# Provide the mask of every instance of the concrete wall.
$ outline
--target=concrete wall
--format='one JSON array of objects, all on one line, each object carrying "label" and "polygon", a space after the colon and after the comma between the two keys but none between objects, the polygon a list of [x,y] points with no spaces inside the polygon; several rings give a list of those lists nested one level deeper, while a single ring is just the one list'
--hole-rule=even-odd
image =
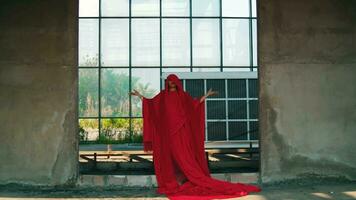
[{"label": "concrete wall", "polygon": [[77,106],[77,70],[76,66],[77,58],[77,26],[76,22],[77,10],[77,2],[72,0],[9,0],[1,2],[0,9],[0,131],[0,183],[5,184],[10,182],[37,185],[47,185],[70,184],[77,180],[78,171]]},{"label": "concrete wall", "polygon": [[260,94],[261,166],[261,175],[263,183],[271,183],[291,179],[336,176],[356,180],[356,37],[356,1],[350,0],[259,0],[258,9],[259,20],[258,24],[259,36]]},{"label": "concrete wall", "polygon": [[[317,174],[323,176],[344,176],[350,179],[356,179],[356,161],[355,157],[356,135],[356,41],[356,2],[352,0],[258,0],[258,12],[260,81],[261,163],[261,174],[263,183],[287,180]],[[11,0],[1,2],[0,12],[0,184],[6,184],[11,182],[44,185],[70,184],[76,182],[78,174],[77,97],[77,71],[76,67],[77,43],[76,32],[77,1],[67,0],[60,1],[52,0]]]}]

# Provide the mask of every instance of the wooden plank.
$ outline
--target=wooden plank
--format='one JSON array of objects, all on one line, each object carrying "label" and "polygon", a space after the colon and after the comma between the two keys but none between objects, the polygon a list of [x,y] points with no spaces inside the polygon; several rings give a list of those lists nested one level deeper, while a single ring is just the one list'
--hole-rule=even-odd
[{"label": "wooden plank", "polygon": [[80,155],[81,158],[88,161],[92,161],[94,160],[89,158],[85,155]]},{"label": "wooden plank", "polygon": [[[130,158],[130,156],[135,155],[152,155],[152,153],[147,153],[142,150],[127,150],[123,151],[113,151],[108,153],[107,151],[89,151],[91,152],[86,151],[82,151],[80,152],[80,156],[84,159],[89,159],[85,157],[91,156],[94,156],[95,153],[97,157],[100,156],[122,156]],[[210,149],[205,149],[205,152],[209,154],[220,154],[233,153],[244,154],[259,153],[259,148],[212,148]]]}]

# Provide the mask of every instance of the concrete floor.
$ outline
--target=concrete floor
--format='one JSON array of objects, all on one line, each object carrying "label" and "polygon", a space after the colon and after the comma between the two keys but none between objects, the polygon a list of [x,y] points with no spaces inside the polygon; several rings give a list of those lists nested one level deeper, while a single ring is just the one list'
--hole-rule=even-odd
[{"label": "concrete floor", "polygon": [[[77,199],[123,199],[127,200],[150,199],[167,199],[167,198],[155,194],[155,188],[130,187],[120,188],[70,188],[66,189],[62,188],[46,188],[44,187],[36,189],[32,188],[13,186],[0,186],[0,199],[66,199],[76,200]],[[303,185],[293,184],[263,187],[263,192],[252,194],[248,196],[237,198],[233,198],[231,199],[248,200],[329,200],[352,200],[356,199],[356,182],[339,182],[337,183],[329,183],[331,184],[324,183],[316,185]]]}]

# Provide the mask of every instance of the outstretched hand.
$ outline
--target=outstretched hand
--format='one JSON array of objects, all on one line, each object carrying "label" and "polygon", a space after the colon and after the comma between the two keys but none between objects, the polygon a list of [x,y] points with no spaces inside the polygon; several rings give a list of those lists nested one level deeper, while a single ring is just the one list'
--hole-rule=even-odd
[{"label": "outstretched hand", "polygon": [[217,91],[213,91],[211,87],[208,92],[206,92],[208,93],[204,95],[200,100],[200,102],[204,101],[207,97],[212,96],[218,94],[218,92]]},{"label": "outstretched hand", "polygon": [[206,95],[206,97],[216,95],[219,93],[217,91],[213,91],[212,88],[210,88]]},{"label": "outstretched hand", "polygon": [[132,90],[134,91],[129,92],[129,95],[137,96],[141,98],[142,100],[143,96],[136,90]]}]

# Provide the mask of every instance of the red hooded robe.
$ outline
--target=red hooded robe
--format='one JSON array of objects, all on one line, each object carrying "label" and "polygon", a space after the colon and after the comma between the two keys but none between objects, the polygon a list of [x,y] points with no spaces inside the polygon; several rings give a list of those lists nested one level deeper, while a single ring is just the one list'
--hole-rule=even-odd
[{"label": "red hooded robe", "polygon": [[[252,185],[237,183],[232,183],[212,178],[210,174],[205,155],[204,147],[205,125],[205,102],[200,102],[200,98],[192,98],[188,93],[184,91],[180,79],[175,75],[170,73],[165,82],[165,89],[151,99],[143,98],[143,139],[144,151],[153,151],[153,156],[154,168],[158,187],[156,192],[160,194],[166,194],[169,199],[195,199],[206,200],[215,198],[229,198],[243,196],[251,192],[257,192],[261,189]],[[177,91],[168,91],[168,80],[173,81],[177,87]],[[185,182],[180,185],[180,181]]]}]

